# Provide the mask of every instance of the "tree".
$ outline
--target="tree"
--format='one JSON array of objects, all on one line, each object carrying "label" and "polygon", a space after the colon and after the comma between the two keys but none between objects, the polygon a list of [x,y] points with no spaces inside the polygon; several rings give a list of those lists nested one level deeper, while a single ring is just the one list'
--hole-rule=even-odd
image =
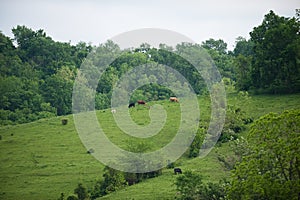
[{"label": "tree", "polygon": [[262,117],[254,123],[248,135],[248,145],[249,149],[247,155],[242,158],[241,162],[237,164],[235,169],[232,174],[232,179],[228,194],[231,199],[299,199],[300,195],[300,148],[299,150],[300,136],[299,130],[300,124],[300,110],[289,110],[291,111],[286,111],[281,114],[270,113]]},{"label": "tree", "polygon": [[107,166],[104,169],[104,173],[103,175],[104,179],[100,181],[97,181],[96,185],[95,185],[91,195],[92,199],[96,199],[97,198],[118,190],[123,187],[126,186],[126,181],[123,172],[116,170]]},{"label": "tree", "polygon": [[225,54],[227,51],[227,43],[226,43],[221,39],[217,40],[210,38],[210,39],[203,42],[201,46],[206,49],[210,50],[214,50],[222,54]]},{"label": "tree", "polygon": [[233,63],[234,67],[234,76],[236,80],[236,88],[239,90],[249,90],[252,85],[251,75],[252,69],[251,62],[252,64],[253,54],[253,45],[254,43],[250,40],[246,40],[246,39],[242,37],[238,37],[236,40],[236,44],[234,49],[233,51],[234,59]]},{"label": "tree", "polygon": [[248,57],[241,54],[239,54],[234,60],[234,66],[236,82],[236,87],[238,90],[242,90],[246,91],[249,90],[252,84],[251,75],[251,65],[252,57]]},{"label": "tree", "polygon": [[31,29],[24,26],[18,26],[12,29],[14,35],[14,39],[18,45],[18,54],[22,61],[30,63],[34,68],[43,73],[43,75],[51,75],[55,73],[58,69],[65,65],[76,65],[79,67],[83,59],[92,48],[84,43],[79,43],[76,47],[72,46],[68,43],[55,42],[51,37],[47,36],[43,29],[35,31]]},{"label": "tree", "polygon": [[57,73],[48,77],[41,86],[42,91],[44,99],[51,104],[51,106],[55,107],[57,110],[57,114],[60,115],[64,115],[69,114],[71,113],[72,99],[72,95],[73,85],[75,77],[75,69],[70,67],[65,66],[63,67],[57,71]]},{"label": "tree", "polygon": [[189,157],[197,157],[199,155],[199,151],[201,148],[203,141],[206,131],[204,128],[199,128],[197,131],[197,132],[192,143],[189,148]]},{"label": "tree", "polygon": [[24,26],[18,26],[12,29],[16,46],[14,46],[13,40],[0,33],[0,105],[1,114],[0,124],[9,124],[30,122],[41,118],[67,114],[71,113],[71,98],[76,69],[91,50],[91,46],[81,42],[77,45],[73,46],[68,43],[55,42],[51,37],[47,36],[43,30],[33,30]]},{"label": "tree", "polygon": [[236,40],[235,49],[234,47],[233,54],[235,56],[241,55],[246,56],[252,56],[253,54],[253,48],[254,44],[253,41],[249,40],[246,40],[246,39],[242,37],[238,37]]},{"label": "tree", "polygon": [[77,188],[74,190],[74,194],[76,194],[78,198],[78,200],[87,200],[88,198],[88,193],[85,187],[80,183],[79,183]]},{"label": "tree", "polygon": [[7,54],[13,53],[12,52],[14,49],[15,51],[15,48],[13,44],[11,39],[10,38],[6,36],[0,31],[0,53]]},{"label": "tree", "polygon": [[225,195],[225,190],[223,185],[221,182],[218,184],[209,182],[208,184],[203,183],[202,178],[199,174],[194,173],[190,171],[187,171],[183,174],[178,176],[175,183],[178,192],[178,196],[176,196],[176,199],[187,200],[194,200],[198,199],[213,200],[224,199]]},{"label": "tree", "polygon": [[295,92],[300,91],[300,71],[299,69],[300,65],[299,61],[300,57],[300,34],[299,36],[300,23],[297,19],[281,17],[277,15],[271,10],[264,18],[262,24],[254,28],[250,34],[253,45],[253,56],[251,77],[253,81],[253,86],[258,89],[262,89],[269,92],[274,93]]},{"label": "tree", "polygon": [[78,199],[75,195],[72,195],[68,196],[67,200],[78,200]]},{"label": "tree", "polygon": [[79,67],[83,61],[87,56],[92,50],[92,46],[90,44],[88,45],[84,42],[79,42],[79,43],[75,45],[77,46],[72,46],[72,50],[74,53],[74,61],[77,67]]},{"label": "tree", "polygon": [[213,39],[209,39],[209,40],[204,41],[201,46],[203,48],[207,50],[214,62],[214,63],[220,72],[223,77],[226,77],[234,80],[233,71],[232,65],[233,59],[231,54],[227,53],[227,43],[220,39],[218,40]]},{"label": "tree", "polygon": [[59,196],[58,200],[64,200],[64,193],[61,193],[60,198]]}]

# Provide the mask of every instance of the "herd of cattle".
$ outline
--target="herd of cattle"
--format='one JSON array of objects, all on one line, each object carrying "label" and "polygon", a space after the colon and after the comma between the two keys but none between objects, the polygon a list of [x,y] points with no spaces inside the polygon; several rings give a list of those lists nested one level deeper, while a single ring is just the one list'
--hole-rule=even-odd
[{"label": "herd of cattle", "polygon": [[[128,108],[130,108],[135,107],[136,103],[139,105],[147,105],[146,101],[142,100],[138,100],[135,104],[135,102],[129,103]],[[170,97],[169,100],[171,102],[179,102],[179,101],[177,97]],[[116,109],[112,109],[111,111],[113,114],[116,113]],[[149,108],[150,110],[150,107]]]},{"label": "herd of cattle", "polygon": [[[178,98],[176,97],[170,97],[169,100],[171,102],[179,102]],[[136,103],[139,105],[146,105],[147,103],[143,100],[138,100]],[[133,102],[132,104],[131,102],[128,106],[128,108],[135,107],[135,103]]]}]

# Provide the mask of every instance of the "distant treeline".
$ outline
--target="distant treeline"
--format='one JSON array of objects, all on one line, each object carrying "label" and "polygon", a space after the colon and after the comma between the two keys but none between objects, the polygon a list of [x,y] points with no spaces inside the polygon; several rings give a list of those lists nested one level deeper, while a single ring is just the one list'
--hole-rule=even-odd
[{"label": "distant treeline", "polygon": [[[47,117],[70,114],[72,109],[72,92],[75,78],[82,63],[87,56],[95,47],[83,42],[73,45],[69,43],[56,42],[42,30],[35,31],[25,26],[18,26],[12,29],[13,40],[0,32],[0,124],[4,125],[28,122]],[[228,51],[226,43],[222,40],[208,39],[200,45],[194,44],[192,48],[203,48],[207,50],[221,74],[226,86],[231,86],[238,90],[244,90],[259,93],[294,93],[300,91],[300,40],[299,33],[300,27],[299,12],[296,12],[296,17],[291,18],[281,17],[271,11],[265,16],[261,25],[254,27],[249,40],[241,37],[237,38],[235,47],[233,51]],[[178,55],[192,44],[180,43],[173,49],[163,44],[157,49],[143,43],[138,49],[122,50],[110,41],[96,48],[123,52],[107,69],[104,76],[99,79],[95,101],[96,109],[109,108],[113,86],[122,75],[136,66],[151,63],[163,64],[171,67],[180,72],[189,82],[197,94],[207,94],[206,84],[200,75],[191,64]],[[137,89],[132,96],[131,100],[143,99],[147,101],[165,99],[172,95],[172,91],[165,87],[157,84],[150,84]],[[152,77],[145,76],[145,80]]]}]

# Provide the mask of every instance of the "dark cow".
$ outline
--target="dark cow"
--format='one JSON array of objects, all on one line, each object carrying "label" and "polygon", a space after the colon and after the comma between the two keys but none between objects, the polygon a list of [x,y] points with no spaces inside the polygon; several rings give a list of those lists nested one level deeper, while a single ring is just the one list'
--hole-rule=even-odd
[{"label": "dark cow", "polygon": [[175,176],[177,174],[182,174],[182,170],[179,168],[174,168],[174,172]]},{"label": "dark cow", "polygon": [[135,107],[135,103],[130,103],[128,107],[128,108]]},{"label": "dark cow", "polygon": [[169,98],[170,102],[178,102],[180,101],[176,98],[178,97],[171,97]]},{"label": "dark cow", "polygon": [[146,105],[146,102],[142,100],[139,100],[136,102],[140,105]]},{"label": "dark cow", "polygon": [[88,150],[87,153],[89,154],[94,153],[94,148],[93,150],[92,148]]}]

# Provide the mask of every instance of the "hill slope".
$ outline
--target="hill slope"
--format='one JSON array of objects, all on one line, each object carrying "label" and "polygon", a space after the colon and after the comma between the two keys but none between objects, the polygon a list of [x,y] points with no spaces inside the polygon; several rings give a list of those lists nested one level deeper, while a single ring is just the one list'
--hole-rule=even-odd
[{"label": "hill slope", "polygon": [[[13,126],[1,127],[0,134],[2,138],[0,141],[0,182],[1,184],[0,199],[57,199],[62,191],[67,196],[72,193],[79,182],[83,183],[87,188],[92,189],[96,181],[102,178],[102,175],[104,166],[90,155],[86,153],[86,150],[82,144],[75,129],[72,116],[63,117],[69,120],[67,125],[62,125],[61,122],[62,117],[51,118],[37,121],[32,123]],[[104,197],[104,199],[124,199],[128,198],[141,199],[153,199],[157,198],[173,199],[176,193],[174,183],[176,177],[170,169],[164,169],[161,177],[146,180],[139,184],[134,185]],[[234,94],[228,97],[229,104],[240,106],[247,114],[255,118],[272,111],[275,112],[280,112],[287,109],[300,108],[299,101],[300,93],[295,95],[277,96],[253,96],[244,105]],[[214,149],[208,156],[203,159],[188,159],[184,157],[175,162],[176,166],[180,166],[184,171],[189,169],[198,172],[203,175],[204,181],[211,181],[216,182],[223,177],[228,177],[229,173],[217,159],[219,153],[230,154],[231,150],[228,144],[224,144]],[[113,123],[113,117],[109,110],[97,111],[98,117],[107,129],[108,137],[116,143],[125,148],[129,138],[120,133]],[[142,119],[145,121],[137,121],[137,123],[145,124],[149,123],[148,109],[141,107],[132,111],[137,120]],[[199,98],[201,112],[203,112],[203,117],[209,117],[209,99]],[[178,106],[175,104],[171,104],[166,101],[159,102],[167,109],[174,109],[177,113]],[[158,136],[152,141],[162,141],[162,143],[155,144],[153,148],[160,148],[165,142],[166,137],[162,136]],[[167,123],[166,126],[166,132],[172,132],[172,125]],[[178,120],[177,115],[170,115],[170,123],[174,120]]]}]

